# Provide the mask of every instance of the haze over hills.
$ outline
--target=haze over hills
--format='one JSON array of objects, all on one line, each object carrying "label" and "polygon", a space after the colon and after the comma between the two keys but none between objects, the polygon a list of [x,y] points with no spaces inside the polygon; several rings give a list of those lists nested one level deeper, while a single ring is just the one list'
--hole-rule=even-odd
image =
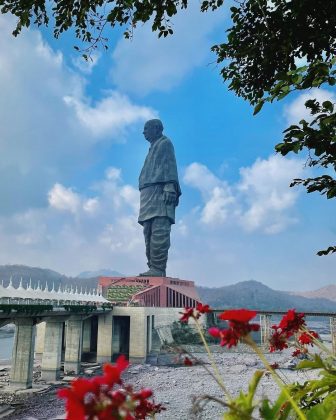
[{"label": "haze over hills", "polygon": [[214,308],[224,308],[228,307],[245,308],[264,310],[286,310],[292,308],[302,311],[309,311],[318,312],[316,311],[336,312],[336,302],[322,298],[308,298],[291,294],[287,292],[279,291],[274,290],[257,281],[251,280],[219,288],[212,288],[198,287],[197,289],[200,297],[203,302],[208,304]]},{"label": "haze over hills", "polygon": [[78,278],[85,279],[90,278],[103,276],[120,277],[124,277],[125,275],[117,271],[109,269],[100,269],[102,270],[92,271],[85,271],[80,273],[77,277]]},{"label": "haze over hills", "polygon": [[[311,298],[297,295],[297,292],[286,292],[274,290],[257,281],[251,280],[217,288],[197,287],[198,292],[202,301],[215,308],[235,307],[239,308],[243,307],[252,309],[277,310],[286,310],[290,308],[295,308],[301,311],[306,311],[336,312],[336,302],[320,297],[315,297]],[[50,289],[54,283],[55,288],[58,288],[59,284],[63,286],[77,286],[85,288],[97,288],[99,275],[123,276],[121,274],[112,270],[87,271],[82,273],[77,277],[69,277],[52,270],[35,267],[30,267],[22,265],[0,265],[0,280],[4,281],[6,287],[11,277],[14,287],[18,287],[21,277],[26,285],[32,278],[32,286],[35,287],[39,283],[44,286],[47,281]],[[93,277],[85,277],[91,275]]]},{"label": "haze over hills", "polygon": [[328,285],[326,286],[321,288],[313,291],[297,292],[290,292],[290,294],[310,298],[323,298],[331,300],[336,302],[336,285]]},{"label": "haze over hills", "polygon": [[11,277],[14,287],[18,287],[21,277],[25,286],[31,279],[33,288],[39,283],[43,286],[47,283],[50,290],[53,284],[56,289],[57,289],[61,283],[62,286],[77,286],[85,288],[96,288],[98,283],[98,277],[80,279],[78,278],[69,277],[52,270],[38,267],[31,267],[23,265],[0,265],[0,280],[3,280],[6,287]]}]

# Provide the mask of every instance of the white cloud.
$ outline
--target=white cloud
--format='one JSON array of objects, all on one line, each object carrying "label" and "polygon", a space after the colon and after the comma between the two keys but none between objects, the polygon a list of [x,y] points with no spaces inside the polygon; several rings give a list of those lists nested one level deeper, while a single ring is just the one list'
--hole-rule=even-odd
[{"label": "white cloud", "polygon": [[69,211],[73,213],[76,213],[80,205],[80,199],[79,195],[73,192],[71,188],[66,188],[60,184],[56,183],[53,187],[48,194],[48,201],[50,206],[58,210]]},{"label": "white cloud", "polygon": [[105,172],[106,176],[107,179],[111,181],[116,181],[121,179],[121,170],[118,168],[112,167],[108,167]]},{"label": "white cloud", "polygon": [[223,223],[227,218],[235,203],[235,199],[227,183],[221,180],[217,177],[204,165],[195,162],[187,166],[183,179],[186,184],[200,190],[205,203],[204,207],[201,211],[201,221],[206,224],[215,225]]},{"label": "white cloud", "polygon": [[166,91],[177,85],[188,74],[196,67],[205,65],[214,60],[213,56],[209,52],[211,47],[215,42],[211,35],[216,28],[224,22],[226,15],[224,9],[211,13],[203,13],[199,12],[199,2],[191,2],[187,10],[182,10],[172,19],[174,35],[158,39],[157,33],[152,33],[150,23],[135,29],[132,41],[120,39],[113,53],[114,64],[111,73],[112,81],[124,91],[145,94],[155,90]]},{"label": "white cloud", "polygon": [[260,229],[267,233],[277,233],[283,230],[289,225],[295,221],[295,218],[287,216],[288,210],[292,209],[298,197],[298,190],[290,188],[289,185],[293,178],[301,177],[303,170],[303,161],[296,159],[289,159],[275,154],[275,156],[271,156],[266,160],[258,159],[251,167],[241,168],[240,172],[241,180],[238,185],[238,190],[242,193],[247,205],[247,210],[243,211],[241,215],[241,222],[244,228],[250,231]]},{"label": "white cloud", "polygon": [[189,232],[187,224],[184,220],[180,219],[181,220],[178,220],[176,227],[179,234],[183,236],[187,236]]},{"label": "white cloud", "polygon": [[56,183],[48,193],[49,206],[38,209],[32,209],[7,216],[0,216],[0,245],[1,263],[17,263],[49,267],[70,274],[77,274],[82,268],[97,269],[103,266],[109,266],[125,273],[136,274],[145,268],[145,249],[141,227],[137,222],[137,214],[139,203],[139,193],[132,186],[122,182],[120,171],[116,168],[109,168],[107,174],[112,172],[119,173],[120,177],[111,179],[106,177],[94,186],[94,196],[75,192],[71,187]]},{"label": "white cloud", "polygon": [[77,69],[78,69],[86,75],[90,75],[98,63],[101,56],[102,55],[98,52],[97,52],[93,54],[86,60],[80,55],[81,56],[77,55],[72,60],[72,62]]},{"label": "white cloud", "polygon": [[303,170],[303,161],[296,159],[289,159],[276,155],[264,160],[259,158],[252,166],[240,169],[240,179],[235,185],[230,185],[225,181],[218,178],[206,167],[198,163],[193,163],[187,167],[184,178],[186,184],[200,190],[203,198],[204,204],[200,211],[200,221],[205,224],[217,226],[224,225],[231,225],[241,226],[245,231],[252,232],[258,230],[268,234],[274,234],[283,230],[296,221],[294,217],[289,215],[295,204],[298,196],[298,191],[288,187],[292,179],[301,175]]},{"label": "white cloud", "polygon": [[115,138],[119,135],[123,135],[126,127],[132,124],[145,121],[152,118],[157,117],[157,113],[152,109],[132,104],[128,97],[117,92],[109,92],[108,96],[98,102],[95,106],[91,106],[80,99],[68,96],[64,96],[64,101],[68,106],[73,108],[78,119],[84,127],[88,129],[91,134],[95,137],[105,137],[109,136]]},{"label": "white cloud", "polygon": [[307,121],[311,121],[312,117],[308,109],[304,105],[307,100],[312,99],[316,99],[321,103],[328,100],[332,102],[336,102],[336,95],[332,92],[325,90],[326,89],[313,88],[309,92],[299,95],[293,102],[288,105],[284,106],[284,114],[288,124],[298,123],[302,119],[306,119]]},{"label": "white cloud", "polygon": [[194,162],[187,167],[185,171],[183,179],[186,184],[190,186],[194,187],[200,190],[204,196],[208,196],[214,188],[219,186],[222,182],[204,165],[196,162]]},{"label": "white cloud", "polygon": [[0,142],[1,153],[0,170],[0,196],[2,200],[0,214],[26,210],[30,207],[47,205],[47,193],[54,184],[65,182],[68,176],[76,171],[85,170],[95,163],[97,144],[119,142],[131,126],[140,124],[150,116],[156,114],[151,108],[134,104],[126,96],[116,92],[105,92],[104,96],[94,102],[85,92],[86,80],[67,66],[61,53],[53,51],[43,40],[41,34],[35,30],[26,30],[15,39],[11,34],[15,22],[6,16],[0,16],[0,125],[1,129]]},{"label": "white cloud", "polygon": [[222,223],[226,221],[229,215],[230,207],[235,201],[234,197],[228,193],[227,189],[216,187],[212,191],[210,199],[206,203],[202,212],[201,221],[207,224],[218,224]]},{"label": "white cloud", "polygon": [[99,199],[97,198],[90,198],[83,202],[83,210],[91,214],[95,214],[99,208]]}]

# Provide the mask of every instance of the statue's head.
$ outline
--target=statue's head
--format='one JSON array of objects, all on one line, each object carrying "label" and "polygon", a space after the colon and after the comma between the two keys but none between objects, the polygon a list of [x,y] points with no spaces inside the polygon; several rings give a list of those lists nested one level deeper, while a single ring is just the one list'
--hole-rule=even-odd
[{"label": "statue's head", "polygon": [[143,132],[145,139],[151,143],[158,139],[162,137],[163,127],[161,120],[157,119],[154,119],[147,121],[144,126],[144,130]]}]

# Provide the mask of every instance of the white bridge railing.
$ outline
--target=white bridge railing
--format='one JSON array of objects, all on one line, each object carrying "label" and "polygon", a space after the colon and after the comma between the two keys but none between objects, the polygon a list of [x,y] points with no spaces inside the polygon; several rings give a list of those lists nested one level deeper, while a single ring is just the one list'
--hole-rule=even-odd
[{"label": "white bridge railing", "polygon": [[110,302],[104,298],[98,290],[94,289],[88,291],[86,290],[70,287],[62,287],[60,284],[56,291],[53,284],[52,288],[50,291],[47,282],[42,288],[39,283],[34,289],[32,286],[31,278],[29,282],[25,287],[22,280],[17,288],[13,287],[12,279],[10,279],[8,286],[4,288],[3,280],[0,285],[0,304],[51,304],[55,305],[64,304],[92,304],[101,305]]}]

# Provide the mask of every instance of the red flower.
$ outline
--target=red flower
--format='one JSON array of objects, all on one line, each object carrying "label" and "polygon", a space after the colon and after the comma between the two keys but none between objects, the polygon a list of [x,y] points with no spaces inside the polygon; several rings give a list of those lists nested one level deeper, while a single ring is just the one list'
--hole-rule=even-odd
[{"label": "red flower", "polygon": [[109,364],[105,364],[103,369],[104,371],[104,382],[110,386],[112,386],[117,383],[119,384],[120,382],[120,377],[122,372],[128,367],[129,363],[126,359],[124,355],[122,355],[118,357],[118,358],[115,365]]},{"label": "red flower", "polygon": [[152,396],[153,395],[153,391],[151,389],[147,388],[144,388],[139,391],[140,392],[136,392],[133,394],[133,398],[136,399],[146,399]]},{"label": "red flower", "polygon": [[222,346],[226,346],[229,348],[230,348],[237,345],[239,341],[240,336],[231,328],[230,329],[224,330],[221,331],[220,336],[221,339],[220,344]]},{"label": "red flower", "polygon": [[300,349],[296,349],[292,354],[292,357],[296,357],[301,354],[301,350]]},{"label": "red flower", "polygon": [[270,352],[273,352],[277,350],[282,350],[286,348],[288,348],[287,340],[287,336],[283,332],[278,330],[276,325],[271,327],[276,330],[274,332],[272,335],[269,340],[270,346]]},{"label": "red flower", "polygon": [[220,338],[220,346],[226,346],[230,348],[237,345],[240,337],[235,332],[232,328],[220,330],[221,329],[214,327],[212,327],[208,329],[208,333],[212,336],[216,338]]},{"label": "red flower", "polygon": [[86,416],[86,413],[85,408],[81,400],[78,398],[76,396],[71,389],[65,388],[57,391],[57,394],[59,398],[66,399],[66,403],[65,406],[67,414],[67,419],[85,420]]},{"label": "red flower", "polygon": [[183,311],[182,315],[180,319],[180,322],[186,322],[186,324],[189,320],[189,318],[194,318],[198,319],[200,316],[200,314],[193,309],[195,308],[190,308],[186,307],[185,309],[184,307],[184,313]]},{"label": "red flower", "polygon": [[299,336],[298,341],[302,344],[309,344],[313,345],[313,338],[317,338],[316,339],[320,336],[314,331],[310,331],[308,332],[304,332]]},{"label": "red flower", "polygon": [[58,391],[58,397],[66,399],[67,420],[83,420],[87,419],[108,420],[127,420],[144,419],[148,416],[152,416],[164,409],[160,404],[156,404],[147,400],[153,395],[152,390],[146,388],[134,393],[132,387],[128,385],[113,391],[113,387],[117,384],[122,385],[121,374],[128,365],[128,361],[122,356],[117,359],[116,365],[108,364],[104,365],[104,375],[95,377],[90,379],[79,378],[72,382],[70,388],[62,389]]},{"label": "red flower", "polygon": [[220,346],[226,346],[229,348],[238,344],[240,338],[247,336],[251,331],[258,331],[260,328],[259,324],[249,324],[249,321],[254,318],[257,312],[244,309],[237,310],[231,310],[225,311],[219,315],[220,319],[228,321],[229,328],[221,330],[215,327],[213,327],[208,330],[209,334],[216,338],[220,338]]},{"label": "red flower", "polygon": [[184,365],[189,366],[193,366],[193,364],[192,360],[188,357],[186,356],[183,361]]},{"label": "red flower", "polygon": [[209,313],[213,312],[212,311],[212,309],[210,309],[209,305],[203,305],[202,303],[198,303],[196,307],[196,310],[202,314]]},{"label": "red flower", "polygon": [[196,307],[197,308],[193,308],[185,307],[179,322],[188,322],[189,318],[198,319],[200,318],[201,314],[209,313],[213,311],[209,308],[209,305],[204,305],[200,303],[198,303]]},{"label": "red flower", "polygon": [[273,369],[278,369],[279,368],[279,364],[276,362],[272,364],[270,364],[270,367]]},{"label": "red flower", "polygon": [[255,311],[244,309],[239,309],[235,310],[227,310],[221,313],[218,317],[218,318],[222,320],[226,320],[235,322],[246,323],[248,322],[256,316],[257,312]]},{"label": "red flower", "polygon": [[280,322],[278,326],[282,331],[284,333],[286,333],[287,337],[288,338],[298,331],[301,327],[305,325],[304,314],[302,313],[296,313],[295,309],[290,309],[284,316]]},{"label": "red flower", "polygon": [[222,331],[218,328],[216,327],[211,327],[208,329],[208,333],[212,336],[216,338],[219,338],[220,336],[220,331]]},{"label": "red flower", "polygon": [[228,321],[229,326],[238,337],[238,338],[243,337],[247,335],[252,331],[257,331],[261,328],[259,324],[249,324],[249,321],[256,316],[257,312],[245,309],[241,309],[237,310],[231,310],[225,311],[219,315],[220,319]]}]

